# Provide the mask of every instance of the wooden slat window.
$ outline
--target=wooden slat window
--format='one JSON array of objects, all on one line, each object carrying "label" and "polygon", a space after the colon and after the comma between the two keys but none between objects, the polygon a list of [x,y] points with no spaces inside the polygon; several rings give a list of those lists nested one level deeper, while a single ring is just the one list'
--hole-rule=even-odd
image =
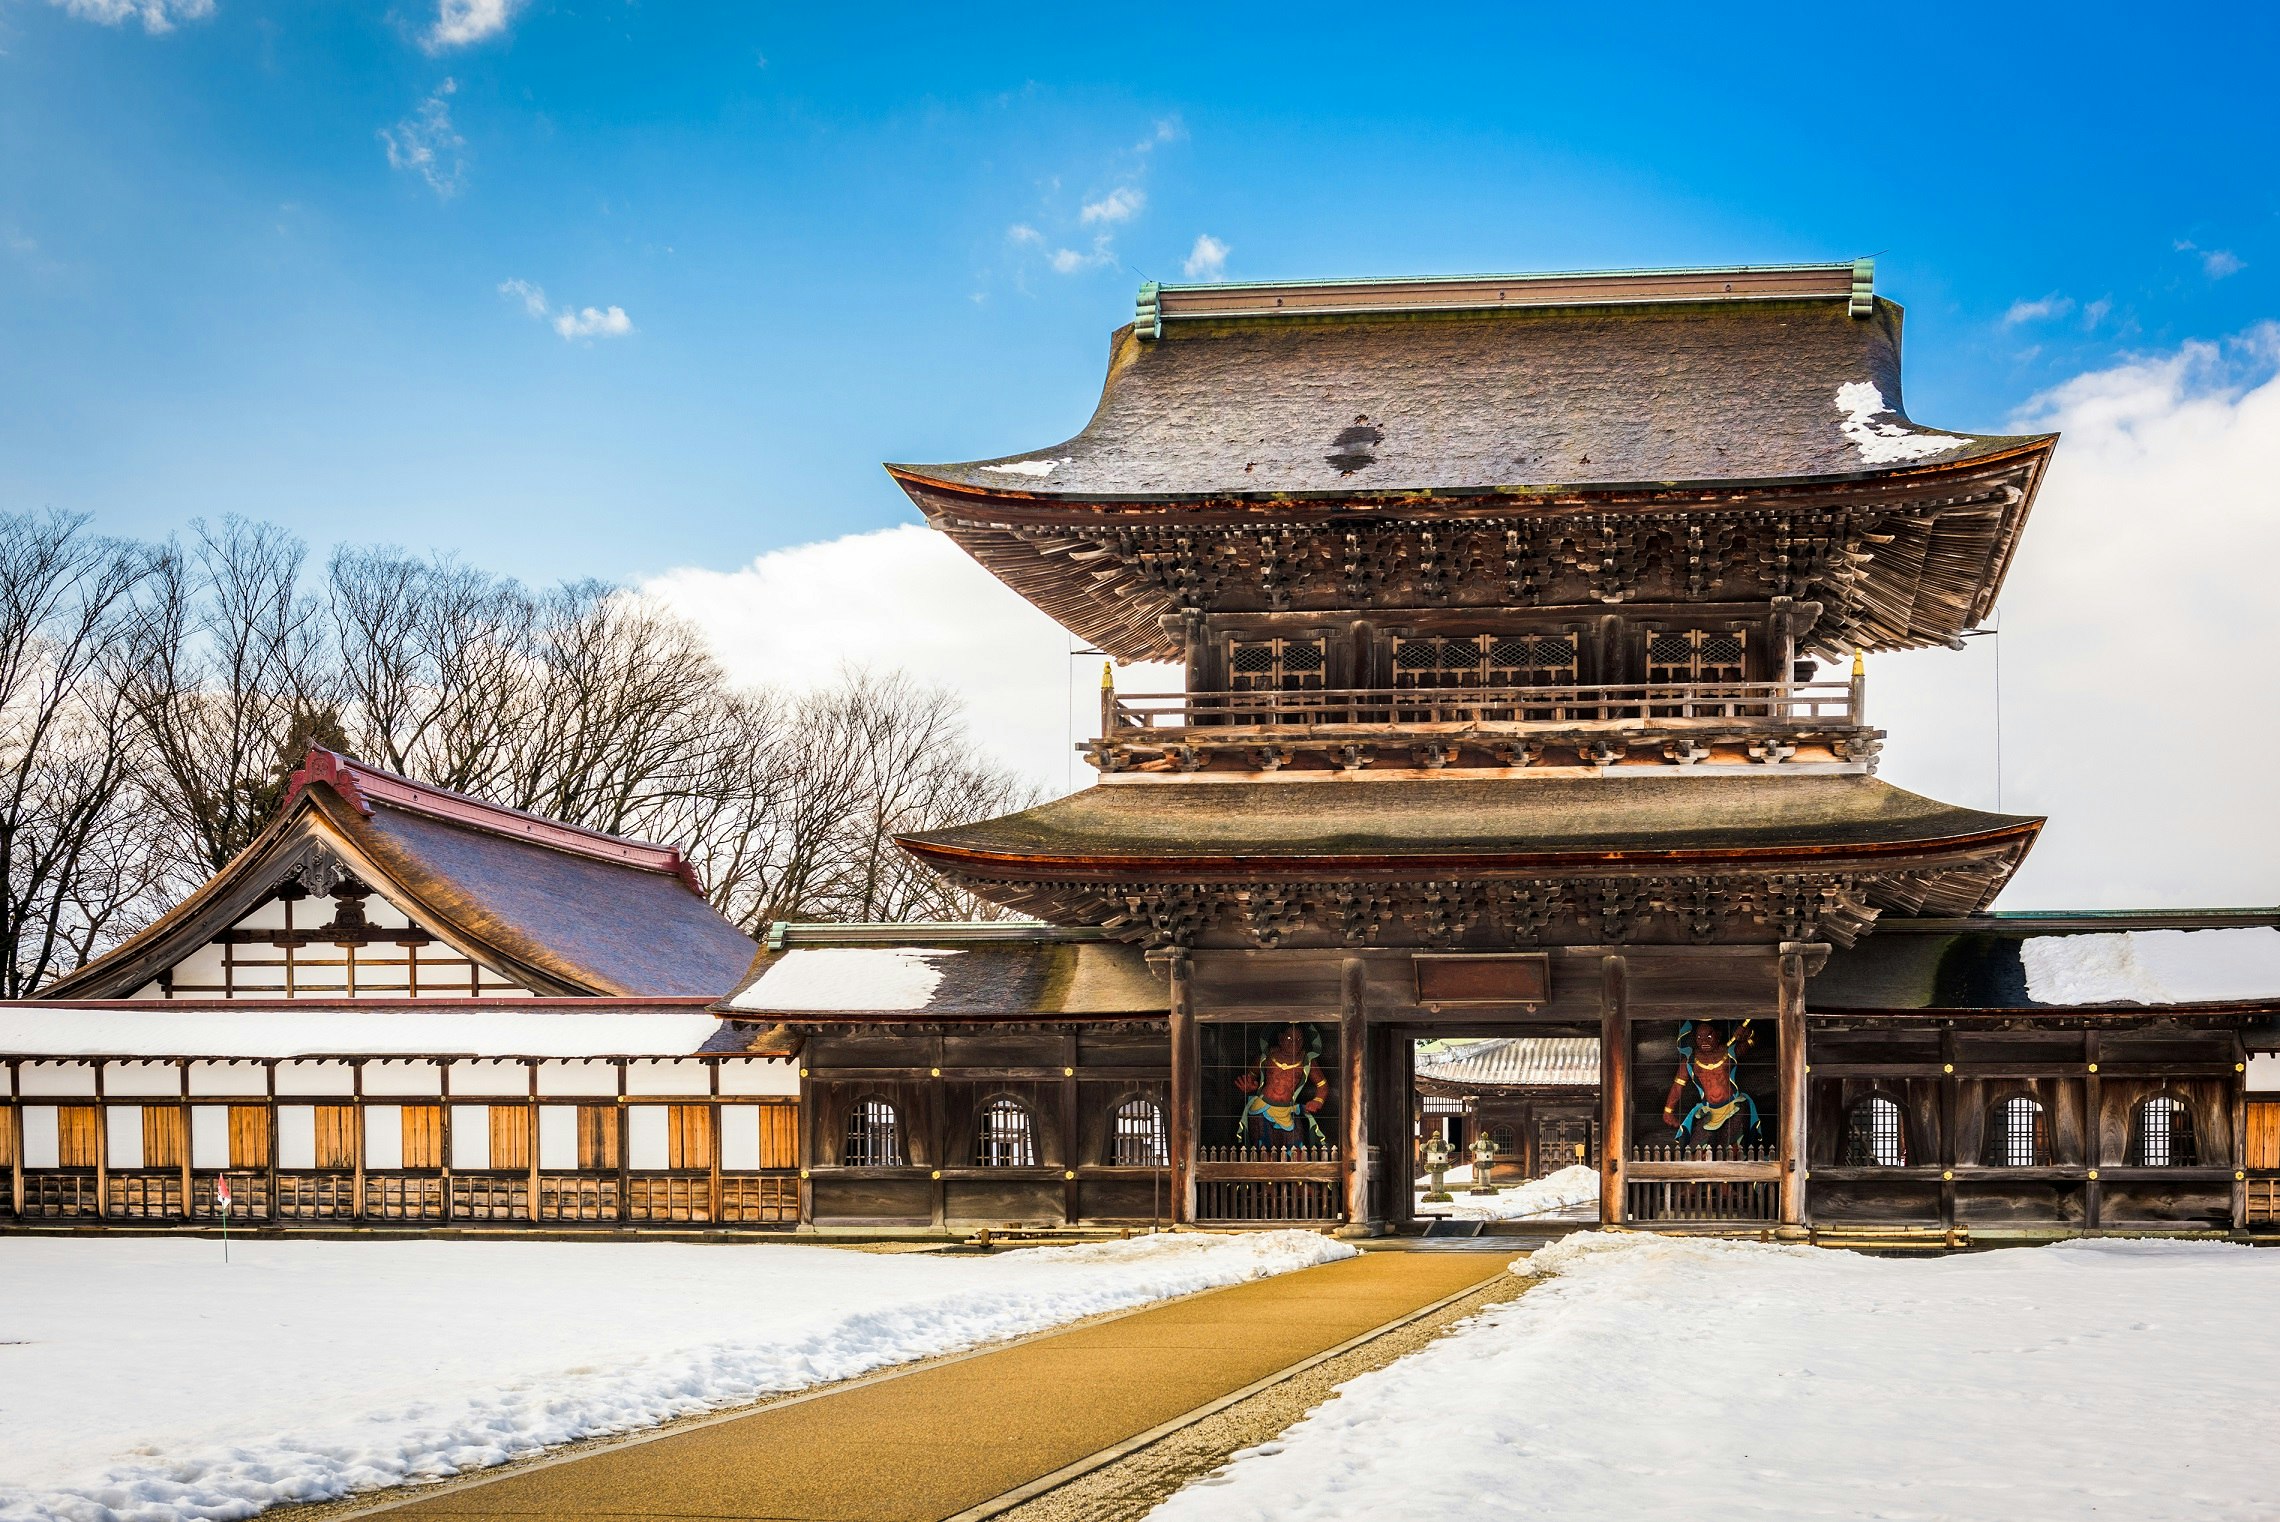
[{"label": "wooden slat window", "polygon": [[270,1116],[267,1107],[259,1105],[231,1105],[229,1109],[228,1132],[229,1165],[234,1169],[263,1169],[268,1166],[270,1150]]},{"label": "wooden slat window", "polygon": [[619,1113],[616,1105],[590,1104],[578,1106],[578,1165],[584,1171],[615,1171],[619,1166]]},{"label": "wooden slat window", "polygon": [[760,1137],[760,1168],[765,1169],[792,1169],[798,1167],[798,1106],[791,1103],[772,1103],[758,1106]]},{"label": "wooden slat window", "polygon": [[150,1169],[178,1169],[186,1162],[187,1144],[186,1112],[182,1106],[150,1104],[142,1107],[143,1167]]},{"label": "wooden slat window", "polygon": [[97,1164],[102,1118],[99,1106],[79,1104],[57,1106],[58,1150],[58,1167],[93,1169]]},{"label": "wooden slat window", "polygon": [[406,1169],[438,1169],[444,1166],[443,1127],[443,1106],[423,1104],[401,1106],[402,1166]]},{"label": "wooden slat window", "polygon": [[532,1164],[532,1112],[528,1106],[500,1104],[489,1106],[489,1168],[498,1171],[525,1171]]},{"label": "wooden slat window", "polygon": [[669,1105],[668,1110],[668,1167],[674,1169],[702,1169],[711,1167],[713,1152],[713,1111],[710,1105]]},{"label": "wooden slat window", "polygon": [[321,1170],[348,1171],[355,1167],[358,1119],[354,1105],[314,1105],[314,1167]]},{"label": "wooden slat window", "polygon": [[2280,1170],[2280,1101],[2252,1101],[2247,1106],[2246,1167],[2259,1170]]}]

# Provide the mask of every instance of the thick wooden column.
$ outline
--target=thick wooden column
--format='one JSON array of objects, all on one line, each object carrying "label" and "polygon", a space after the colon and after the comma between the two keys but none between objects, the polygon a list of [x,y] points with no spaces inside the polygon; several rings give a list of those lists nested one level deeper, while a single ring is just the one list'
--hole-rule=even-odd
[{"label": "thick wooden column", "polygon": [[[1080,1059],[1079,1040],[1073,1026],[1064,1032],[1063,1075],[1059,1093],[1061,1162],[1063,1170],[1063,1203],[1065,1224],[1074,1225],[1080,1220],[1081,1204],[1078,1170],[1081,1162],[1080,1105],[1077,1070]],[[1104,664],[1104,683],[1110,668]],[[1104,685],[1104,692],[1114,690]]]},{"label": "thick wooden column", "polygon": [[2231,1127],[2231,1163],[2233,1178],[2230,1191],[2232,1229],[2237,1232],[2246,1230],[2247,1222],[2246,1146],[2247,1136],[2246,1067],[2248,1055],[2237,1029],[2233,1037],[2233,1067],[2230,1111]]},{"label": "thick wooden column", "polygon": [[1785,945],[1779,960],[1777,1023],[1780,1095],[1779,1156],[1782,1167],[1780,1190],[1781,1224],[1801,1227],[1806,1221],[1806,1172],[1809,1160],[1807,1096],[1807,1049],[1805,1015],[1805,972],[1801,953]]},{"label": "thick wooden column", "polygon": [[2099,1068],[2102,1055],[2102,1039],[2099,1031],[2084,1032],[2086,1068],[2083,1086],[2084,1106],[2084,1159],[2087,1175],[2084,1186],[2084,1229],[2095,1231],[2102,1226],[2102,1185],[2099,1174],[2105,1163],[2102,1129],[2103,1097]]},{"label": "thick wooden column", "polygon": [[1379,1163],[1372,1145],[1371,1065],[1368,1060],[1368,1034],[1364,1016],[1366,966],[1359,957],[1347,957],[1341,964],[1339,1029],[1345,1115],[1342,1143],[1346,1159],[1346,1213],[1348,1228],[1373,1235],[1383,1232],[1383,1219],[1372,1214],[1372,1185]]},{"label": "thick wooden column", "polygon": [[1170,1102],[1169,1125],[1171,1214],[1175,1224],[1191,1223],[1195,1218],[1195,1164],[1199,1107],[1200,1042],[1194,1012],[1189,953],[1176,949],[1170,955],[1169,982]]},{"label": "thick wooden column", "polygon": [[1631,1022],[1627,1004],[1626,963],[1618,954],[1602,957],[1601,1105],[1603,1163],[1600,1220],[1603,1226],[1621,1225],[1625,1218],[1625,1176],[1631,1120]]},{"label": "thick wooden column", "polygon": [[1953,1178],[1957,1155],[1957,1135],[1961,1088],[1955,1072],[1957,1049],[1953,1029],[1943,1029],[1940,1034],[1941,1078],[1937,1161],[1941,1169],[1940,1205],[1943,1230],[1952,1234],[1957,1226],[1956,1187]]}]

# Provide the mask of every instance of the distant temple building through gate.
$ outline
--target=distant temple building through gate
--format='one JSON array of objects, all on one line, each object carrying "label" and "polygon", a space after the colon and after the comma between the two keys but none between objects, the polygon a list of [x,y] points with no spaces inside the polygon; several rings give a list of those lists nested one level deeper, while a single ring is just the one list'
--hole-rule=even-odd
[{"label": "distant temple building through gate", "polygon": [[[258,1222],[957,1231],[976,1225],[1317,1224],[1364,1234],[1412,1229],[1418,1099],[1472,1098],[1479,1123],[1509,1127],[1523,1172],[1583,1157],[1601,1172],[1600,1221],[1649,1229],[2026,1234],[2122,1228],[2242,1232],[2280,1217],[2280,1087],[2260,1053],[2280,1045],[2280,910],[2008,915],[1990,910],[2042,822],[1935,802],[1880,781],[1861,655],[1955,645],[1992,610],[2057,440],[1948,433],[1912,422],[1901,404],[1900,317],[1864,261],[1833,266],[1144,288],[1088,427],[1057,447],[962,465],[888,467],[926,518],[1014,590],[1117,661],[1178,662],[1179,692],[1103,691],[1093,787],[1018,814],[903,839],[920,861],[1036,923],[774,927],[757,948],[707,906],[675,851],[537,820],[315,752],[278,824],[181,908],[36,1001],[0,1008],[11,1212],[17,1221],[212,1222],[220,1185]],[[1417,1042],[1455,1037],[1563,1054],[1560,1079],[1485,1098],[1416,1061]]]}]

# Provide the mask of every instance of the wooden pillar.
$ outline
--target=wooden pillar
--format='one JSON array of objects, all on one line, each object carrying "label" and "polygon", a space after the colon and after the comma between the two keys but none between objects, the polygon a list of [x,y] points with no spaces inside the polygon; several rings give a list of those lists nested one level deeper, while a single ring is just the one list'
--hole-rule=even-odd
[{"label": "wooden pillar", "polygon": [[1601,960],[1601,1107],[1603,1159],[1600,1225],[1617,1226],[1625,1221],[1626,1165],[1629,1146],[1631,1099],[1631,1021],[1627,1003],[1626,962],[1620,955],[1607,955]]},{"label": "wooden pillar", "polygon": [[25,1143],[22,1116],[21,1062],[11,1058],[7,1064],[9,1073],[9,1102],[6,1115],[0,1118],[10,1129],[10,1184],[12,1215],[21,1221],[25,1211],[24,1148]]},{"label": "wooden pillar", "polygon": [[[1080,1053],[1076,1030],[1072,1027],[1064,1032],[1064,1070],[1059,1096],[1061,1157],[1064,1187],[1064,1224],[1075,1225],[1080,1219],[1081,1204],[1078,1171],[1081,1158],[1079,1129],[1079,1092],[1076,1074]],[[1104,692],[1113,696],[1113,687],[1108,684],[1109,667],[1104,663]]]},{"label": "wooden pillar", "polygon": [[265,1165],[267,1196],[267,1219],[273,1223],[281,1221],[283,1216],[279,1191],[279,1110],[277,1096],[277,1061],[272,1059],[264,1063],[266,1120],[265,1127]]},{"label": "wooden pillar", "polygon": [[2101,1034],[2095,1031],[2085,1031],[2084,1036],[2086,1068],[2083,1086],[2084,1104],[2084,1157],[2087,1174],[2084,1186],[2084,1230],[2098,1230],[2102,1224],[2102,1185],[2099,1175],[2105,1161],[2102,1146],[2102,1079],[2098,1071],[2102,1054]]},{"label": "wooden pillar", "polygon": [[1171,1153],[1170,1206],[1174,1224],[1191,1223],[1195,1218],[1195,1170],[1199,1093],[1200,1042],[1194,1013],[1190,955],[1184,950],[1173,950],[1169,960],[1170,1107],[1169,1142]]},{"label": "wooden pillar", "polygon": [[540,1116],[538,1085],[539,1065],[537,1059],[525,1059],[527,1087],[526,1102],[527,1158],[528,1164],[526,1220],[534,1224],[541,1219],[541,1183]]},{"label": "wooden pillar", "polygon": [[813,1170],[820,1160],[816,1137],[817,1119],[810,1069],[807,1064],[804,1036],[798,1047],[798,1087],[797,1110],[798,1226],[811,1228],[814,1223]]},{"label": "wooden pillar", "polygon": [[[454,1219],[453,1120],[450,1062],[437,1062],[436,1066],[439,1083],[439,1123],[442,1207],[442,1218],[447,1224]],[[486,1131],[489,1118],[486,1111]]]},{"label": "wooden pillar", "polygon": [[177,1059],[177,1082],[178,1102],[176,1107],[180,1150],[179,1166],[181,1195],[180,1219],[187,1224],[195,1219],[193,1183],[193,1112],[189,1104],[189,1058]]},{"label": "wooden pillar", "polygon": [[1342,1140],[1346,1164],[1346,1213],[1348,1228],[1373,1235],[1383,1232],[1383,1218],[1373,1213],[1372,1188],[1378,1165],[1372,1145],[1370,1085],[1374,1076],[1368,1057],[1368,1033],[1364,1017],[1366,965],[1359,957],[1347,957],[1341,962],[1339,1023],[1345,1117]]},{"label": "wooden pillar", "polygon": [[1390,1226],[1397,1231],[1405,1231],[1414,1223],[1417,1198],[1414,1183],[1420,1163],[1418,1143],[1421,1126],[1421,1103],[1416,1092],[1414,1066],[1415,1042],[1406,1033],[1395,1032],[1388,1036],[1391,1043],[1390,1076],[1397,1103],[1394,1110],[1403,1129],[1396,1165],[1389,1155],[1389,1166],[1399,1166],[1399,1173],[1390,1179],[1386,1196],[1390,1204]]},{"label": "wooden pillar", "polygon": [[622,1224],[631,1219],[630,1129],[627,1103],[628,1077],[627,1059],[619,1058],[614,1061],[617,1092],[614,1119],[616,1138],[618,1190],[617,1220]]},{"label": "wooden pillar", "polygon": [[362,1219],[366,1210],[365,1181],[366,1121],[363,1085],[364,1063],[355,1060],[352,1064],[352,1103],[351,1107],[352,1153],[352,1189],[351,1218]]},{"label": "wooden pillar", "polygon": [[2246,1145],[2247,1137],[2246,1064],[2248,1059],[2245,1047],[2236,1028],[2232,1039],[2233,1063],[2231,1101],[2231,1165],[2233,1176],[2230,1192],[2232,1229],[2237,1232],[2246,1230],[2247,1221]]},{"label": "wooden pillar", "polygon": [[94,1140],[96,1161],[97,1209],[98,1218],[108,1218],[110,1214],[108,1141],[109,1111],[106,1095],[106,1064],[99,1059],[93,1061],[96,1124]]},{"label": "wooden pillar", "polygon": [[717,1227],[722,1224],[723,1196],[721,1153],[723,1132],[723,1116],[720,1101],[720,1069],[716,1059],[708,1063],[708,1089],[712,1098],[704,1110],[707,1116],[708,1134],[708,1166],[709,1222]]},{"label": "wooden pillar", "polygon": [[1807,1098],[1807,1049],[1805,1015],[1805,975],[1802,955],[1792,947],[1784,947],[1779,962],[1777,1024],[1780,1084],[1781,1088],[1779,1152],[1781,1167],[1780,1204],[1782,1225],[1802,1226],[1806,1219],[1806,1173],[1809,1160]]},{"label": "wooden pillar", "polygon": [[1956,1075],[1956,1044],[1952,1028],[1941,1030],[1939,1046],[1942,1069],[1937,1146],[1937,1159],[1941,1169],[1940,1204],[1943,1229],[1951,1234],[1957,1226],[1956,1192],[1953,1175],[1957,1157],[1957,1133],[1960,1081]]}]

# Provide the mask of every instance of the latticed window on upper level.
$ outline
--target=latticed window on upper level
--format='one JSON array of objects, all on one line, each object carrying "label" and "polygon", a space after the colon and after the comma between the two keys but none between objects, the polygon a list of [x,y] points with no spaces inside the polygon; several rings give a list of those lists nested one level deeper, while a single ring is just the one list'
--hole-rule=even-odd
[{"label": "latticed window on upper level", "polygon": [[1324,687],[1327,662],[1324,642],[1318,638],[1235,639],[1229,646],[1227,662],[1230,691],[1280,691],[1319,690]]},{"label": "latticed window on upper level", "polygon": [[1491,688],[1574,685],[1578,679],[1579,645],[1572,634],[1482,634],[1477,635],[1396,637],[1392,641],[1392,662],[1395,686],[1403,688]]},{"label": "latticed window on upper level", "polygon": [[1746,630],[1658,630],[1647,635],[1645,681],[1652,685],[1684,683],[1740,683],[1746,679]]}]

